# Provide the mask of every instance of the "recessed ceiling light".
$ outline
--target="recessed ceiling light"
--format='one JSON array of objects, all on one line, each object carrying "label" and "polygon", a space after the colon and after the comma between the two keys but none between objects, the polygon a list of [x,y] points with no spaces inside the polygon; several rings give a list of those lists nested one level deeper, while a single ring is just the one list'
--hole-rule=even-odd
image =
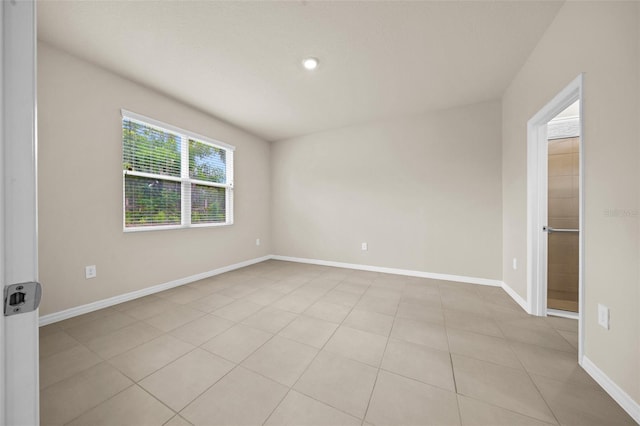
[{"label": "recessed ceiling light", "polygon": [[309,70],[313,70],[317,68],[319,64],[319,60],[318,59],[313,57],[311,57],[303,59],[302,64],[305,69]]}]

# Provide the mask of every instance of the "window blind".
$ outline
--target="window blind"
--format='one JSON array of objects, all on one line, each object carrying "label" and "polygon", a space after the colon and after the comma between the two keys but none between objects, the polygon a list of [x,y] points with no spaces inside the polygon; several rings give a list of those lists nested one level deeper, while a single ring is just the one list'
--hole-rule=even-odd
[{"label": "window blind", "polygon": [[124,230],[133,230],[228,224],[232,224],[233,166],[233,147],[212,141],[133,113],[123,111],[122,129],[123,141]]}]

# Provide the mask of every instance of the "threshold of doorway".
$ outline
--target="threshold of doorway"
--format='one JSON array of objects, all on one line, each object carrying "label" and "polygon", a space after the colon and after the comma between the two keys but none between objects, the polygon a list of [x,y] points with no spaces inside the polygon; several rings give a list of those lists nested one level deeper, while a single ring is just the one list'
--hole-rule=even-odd
[{"label": "threshold of doorway", "polygon": [[578,320],[579,318],[579,313],[575,312],[566,311],[553,309],[547,309],[547,315],[549,316],[553,316],[565,318]]}]

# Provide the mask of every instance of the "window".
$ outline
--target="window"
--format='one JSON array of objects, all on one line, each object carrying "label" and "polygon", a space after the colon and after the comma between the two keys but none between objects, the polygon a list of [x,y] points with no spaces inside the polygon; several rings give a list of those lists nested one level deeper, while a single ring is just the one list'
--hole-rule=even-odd
[{"label": "window", "polygon": [[123,204],[124,230],[128,231],[203,226],[228,225],[233,223],[233,147],[127,111],[122,110],[123,157],[123,176],[124,200]]}]

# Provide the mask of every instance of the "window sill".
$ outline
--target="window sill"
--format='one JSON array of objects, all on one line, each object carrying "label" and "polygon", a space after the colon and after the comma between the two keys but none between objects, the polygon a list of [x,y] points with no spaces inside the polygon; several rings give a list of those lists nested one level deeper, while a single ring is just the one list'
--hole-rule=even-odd
[{"label": "window sill", "polygon": [[208,228],[229,226],[233,225],[233,222],[226,222],[224,223],[211,223],[203,224],[181,225],[169,225],[153,226],[131,227],[122,228],[124,233],[143,232],[157,231],[172,230],[184,229],[203,228]]}]

